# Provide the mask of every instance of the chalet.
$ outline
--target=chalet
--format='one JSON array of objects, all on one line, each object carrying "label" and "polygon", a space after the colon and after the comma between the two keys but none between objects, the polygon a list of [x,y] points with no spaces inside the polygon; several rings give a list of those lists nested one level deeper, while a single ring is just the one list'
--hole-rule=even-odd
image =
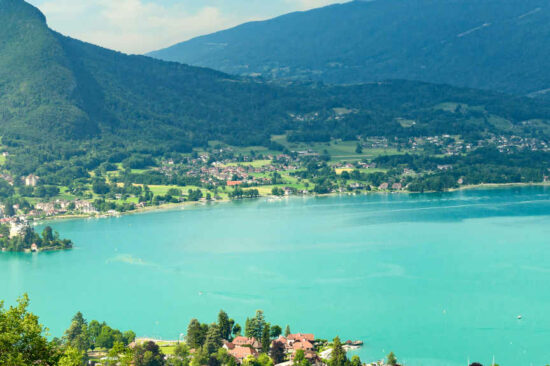
[{"label": "chalet", "polygon": [[378,187],[380,191],[381,190],[387,190],[389,186],[389,184],[387,183],[383,183]]}]

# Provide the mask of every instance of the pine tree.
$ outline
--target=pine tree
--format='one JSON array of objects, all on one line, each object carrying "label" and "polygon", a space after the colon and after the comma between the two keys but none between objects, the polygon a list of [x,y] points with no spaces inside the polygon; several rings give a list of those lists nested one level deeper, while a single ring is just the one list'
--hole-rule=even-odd
[{"label": "pine tree", "polygon": [[397,359],[393,352],[390,352],[387,357],[387,364],[391,366],[396,366],[397,364]]},{"label": "pine tree", "polygon": [[266,323],[262,332],[261,340],[262,348],[262,352],[267,353],[269,352],[270,347],[271,343],[270,332],[270,327],[269,322],[267,325]]},{"label": "pine tree", "polygon": [[358,355],[354,355],[351,360],[350,366],[362,366],[362,363],[359,356]]},{"label": "pine tree", "polygon": [[206,348],[208,353],[211,354],[215,353],[221,346],[222,344],[222,339],[219,326],[216,324],[212,324],[208,327],[208,331],[206,336],[205,345]]},{"label": "pine tree", "polygon": [[200,322],[196,319],[192,319],[189,324],[187,330],[186,340],[187,344],[190,348],[192,348],[196,349],[202,345],[202,331]]},{"label": "pine tree", "polygon": [[251,319],[247,318],[245,324],[245,337],[249,337],[248,338],[252,337],[254,332],[253,323]]},{"label": "pine tree", "polygon": [[219,329],[222,339],[229,340],[229,339],[231,335],[231,330],[230,321],[228,316],[227,313],[222,310],[220,310],[218,317],[218,325]]},{"label": "pine tree", "polygon": [[281,341],[274,341],[273,344],[271,351],[271,357],[274,363],[274,364],[278,364],[284,361],[285,357],[285,348]]},{"label": "pine tree", "polygon": [[264,328],[266,324],[265,318],[262,310],[257,310],[256,313],[255,317],[253,319],[253,336],[258,340],[262,339],[262,336]]},{"label": "pine tree", "polygon": [[346,364],[347,359],[346,357],[346,353],[338,336],[333,340],[333,347],[331,355],[329,362],[329,366],[345,366]]}]

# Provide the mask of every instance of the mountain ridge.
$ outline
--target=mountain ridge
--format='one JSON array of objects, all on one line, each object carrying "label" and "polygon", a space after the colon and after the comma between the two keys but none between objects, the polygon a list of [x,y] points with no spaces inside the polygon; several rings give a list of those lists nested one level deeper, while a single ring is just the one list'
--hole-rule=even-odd
[{"label": "mountain ridge", "polygon": [[[277,150],[283,148],[271,139],[273,135],[287,135],[298,142],[325,141],[335,138],[353,140],[360,135],[400,137],[447,133],[465,135],[472,139],[489,134],[509,134],[549,136],[550,105],[542,101],[520,98],[492,92],[418,82],[395,80],[352,86],[331,86],[316,82],[271,82],[260,79],[231,75],[210,69],[163,61],[144,56],[123,54],[64,36],[50,29],[40,11],[21,0],[0,0],[0,45],[0,132],[2,147],[10,154],[3,168],[18,176],[34,172],[38,169],[54,172],[70,166],[94,167],[104,161],[117,162],[133,154],[160,156],[191,152],[193,148],[206,148],[211,140],[237,146],[267,146]],[[460,113],[440,107],[442,103],[464,105]],[[404,126],[399,122],[402,118],[418,120],[413,126]],[[339,110],[351,111],[342,115]]]},{"label": "mountain ridge", "polygon": [[147,54],[157,58],[213,68],[233,74],[256,75],[277,79],[321,80],[330,83],[344,84],[392,79],[407,79],[484,89],[489,89],[518,94],[526,94],[550,87],[550,74],[545,66],[550,55],[550,5],[543,0],[488,0],[444,1],[422,0],[381,0],[375,1],[355,1],[302,12],[291,13],[265,21],[246,23],[230,29],[199,37]]}]

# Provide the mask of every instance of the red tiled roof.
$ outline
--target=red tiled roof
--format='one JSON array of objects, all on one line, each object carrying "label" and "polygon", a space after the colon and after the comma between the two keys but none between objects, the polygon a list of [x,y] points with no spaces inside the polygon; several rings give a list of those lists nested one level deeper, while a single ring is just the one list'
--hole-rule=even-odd
[{"label": "red tiled roof", "polygon": [[235,344],[234,343],[225,341],[224,344],[225,347],[229,350],[231,350],[235,348]]},{"label": "red tiled roof", "polygon": [[234,186],[242,184],[242,181],[228,181],[226,182],[227,186]]},{"label": "red tiled roof", "polygon": [[247,337],[239,336],[235,338],[232,343],[238,346],[249,345],[253,346],[254,347],[258,347],[260,346],[260,342],[255,339],[254,337],[249,338]]},{"label": "red tiled roof", "polygon": [[298,349],[307,350],[311,350],[314,348],[312,344],[308,341],[304,339],[301,341],[296,341],[292,346],[294,350],[300,350]]},{"label": "red tiled roof", "polygon": [[228,353],[235,358],[241,360],[245,358],[250,355],[255,356],[256,356],[257,352],[253,349],[250,347],[236,346],[234,349],[228,350]]},{"label": "red tiled roof", "polygon": [[300,340],[304,339],[308,341],[313,342],[315,339],[314,334],[307,334],[297,333],[295,334],[291,334],[286,337],[290,340]]}]

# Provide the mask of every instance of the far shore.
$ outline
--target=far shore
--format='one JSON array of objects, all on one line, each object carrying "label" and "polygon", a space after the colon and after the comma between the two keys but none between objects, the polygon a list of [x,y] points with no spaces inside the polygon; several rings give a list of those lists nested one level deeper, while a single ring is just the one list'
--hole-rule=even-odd
[{"label": "far shore", "polygon": [[[306,197],[310,198],[319,197],[328,197],[340,195],[350,195],[389,194],[421,194],[438,193],[455,192],[467,190],[482,189],[496,189],[501,188],[550,186],[550,182],[542,182],[538,183],[484,183],[476,185],[466,185],[440,192],[435,191],[413,192],[405,190],[396,191],[386,190],[363,191],[358,194],[351,192],[336,192],[324,194],[315,194],[304,196],[297,195],[289,196],[261,196],[257,198],[242,200],[251,200],[260,198],[267,199],[276,199]],[[166,211],[179,209],[187,207],[194,207],[222,203],[234,202],[236,200],[225,199],[212,201],[191,201],[176,203],[169,203],[153,206],[142,207],[132,211],[122,212],[115,215],[101,214],[96,215],[76,214],[53,216],[34,221],[37,225],[49,222],[64,220],[87,219],[96,219],[114,217],[125,215],[141,214],[159,211]]]}]

